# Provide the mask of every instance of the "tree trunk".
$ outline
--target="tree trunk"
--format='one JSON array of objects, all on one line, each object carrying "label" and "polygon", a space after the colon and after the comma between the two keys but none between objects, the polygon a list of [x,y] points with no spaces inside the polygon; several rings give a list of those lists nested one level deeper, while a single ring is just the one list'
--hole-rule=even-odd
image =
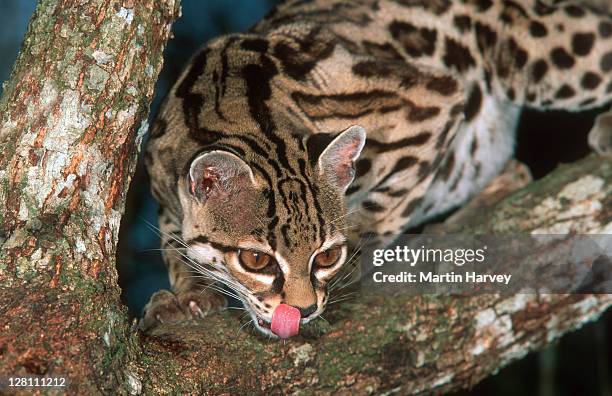
[{"label": "tree trunk", "polygon": [[179,15],[179,0],[91,0],[86,2],[41,0],[31,21],[22,49],[0,103],[0,279],[0,378],[30,374],[66,376],[72,387],[86,393],[88,389],[109,392],[125,381],[122,375],[129,360],[124,348],[129,335],[126,311],[120,303],[115,266],[115,249],[126,194],[146,125],[143,121],[147,115],[172,23]]},{"label": "tree trunk", "polygon": [[[598,317],[612,302],[612,295],[533,295],[457,297],[399,295],[392,297],[367,292],[323,315],[331,322],[286,342],[271,341],[239,328],[239,316],[229,312],[209,317],[204,321],[161,326],[151,338],[134,331],[120,302],[114,260],[120,218],[139,143],[147,127],[139,125],[147,111],[171,23],[178,14],[178,3],[172,0],[140,1],[124,0],[121,6],[109,0],[93,0],[75,7],[74,2],[45,0],[39,4],[11,79],[1,100],[0,217],[0,377],[34,375],[67,377],[72,393],[228,393],[236,394],[306,392],[361,394],[394,390],[400,394],[435,394],[470,386],[509,363]],[[463,232],[498,233],[560,232],[569,233],[610,233],[612,218],[612,164],[592,157],[559,169],[546,178],[505,199],[465,223]]]}]

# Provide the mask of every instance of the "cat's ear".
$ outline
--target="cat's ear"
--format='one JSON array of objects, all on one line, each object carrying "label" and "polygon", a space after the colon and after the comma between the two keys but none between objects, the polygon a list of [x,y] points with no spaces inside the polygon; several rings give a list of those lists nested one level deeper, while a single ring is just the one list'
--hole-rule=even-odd
[{"label": "cat's ear", "polygon": [[350,127],[335,137],[323,151],[319,157],[318,162],[318,169],[320,174],[326,176],[332,180],[342,191],[346,190],[353,180],[355,175],[355,169],[354,165],[362,150],[366,141],[366,133],[363,127],[356,125]]},{"label": "cat's ear", "polygon": [[202,202],[206,201],[212,196],[223,196],[227,197],[247,186],[254,184],[255,180],[251,168],[241,159],[237,156],[227,151],[216,150],[203,153],[193,160],[190,166],[188,177],[188,184],[189,192],[197,199]]}]

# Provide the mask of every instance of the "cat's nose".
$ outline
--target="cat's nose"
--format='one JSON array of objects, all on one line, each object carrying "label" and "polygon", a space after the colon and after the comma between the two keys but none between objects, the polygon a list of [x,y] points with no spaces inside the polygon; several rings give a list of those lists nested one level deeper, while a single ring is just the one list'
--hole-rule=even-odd
[{"label": "cat's nose", "polygon": [[315,303],[306,308],[298,308],[300,312],[302,318],[306,318],[317,310],[317,304]]}]

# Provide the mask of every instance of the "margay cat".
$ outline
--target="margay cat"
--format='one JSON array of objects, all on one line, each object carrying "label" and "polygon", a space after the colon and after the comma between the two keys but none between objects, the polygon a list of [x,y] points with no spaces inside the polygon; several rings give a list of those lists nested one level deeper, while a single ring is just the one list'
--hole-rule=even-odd
[{"label": "margay cat", "polygon": [[[160,229],[173,292],[156,292],[147,307],[142,326],[149,329],[159,322],[203,315],[226,304],[223,295],[202,286],[216,279],[228,286],[243,302],[259,330],[269,335],[272,311],[281,303],[300,308],[303,323],[317,317],[327,306],[327,287],[365,234],[382,241],[466,201],[500,171],[513,152],[514,132],[522,106],[580,111],[612,102],[612,16],[571,1],[497,0],[290,0],[279,6],[248,33],[228,35],[210,42],[192,61],[169,94],[153,127],[146,158],[154,196],[161,202]],[[612,116],[602,115],[588,138],[597,151],[608,151],[612,127]]]}]

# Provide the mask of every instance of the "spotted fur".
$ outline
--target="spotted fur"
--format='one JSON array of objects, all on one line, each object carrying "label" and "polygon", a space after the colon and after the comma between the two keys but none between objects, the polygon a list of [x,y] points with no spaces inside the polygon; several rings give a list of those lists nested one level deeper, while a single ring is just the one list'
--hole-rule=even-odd
[{"label": "spotted fur", "polygon": [[[283,3],[247,33],[229,35],[212,41],[194,57],[169,94],[152,129],[146,160],[152,181],[152,192],[161,203],[160,226],[173,292],[179,297],[201,286],[188,274],[194,272],[226,284],[244,303],[261,331],[266,332],[274,308],[282,302],[308,311],[304,322],[323,312],[331,283],[353,249],[366,239],[383,243],[402,231],[461,204],[499,172],[513,153],[515,127],[522,107],[579,111],[605,105],[612,100],[612,16],[582,3],[567,1],[501,0],[291,0]],[[237,252],[246,249],[263,252],[273,257],[274,265],[262,272],[248,271],[237,262]],[[313,256],[335,245],[343,249],[339,265],[324,270],[313,265]],[[598,142],[609,140],[611,123],[601,121],[597,130]],[[159,304],[150,304],[147,311],[151,314]]]}]

